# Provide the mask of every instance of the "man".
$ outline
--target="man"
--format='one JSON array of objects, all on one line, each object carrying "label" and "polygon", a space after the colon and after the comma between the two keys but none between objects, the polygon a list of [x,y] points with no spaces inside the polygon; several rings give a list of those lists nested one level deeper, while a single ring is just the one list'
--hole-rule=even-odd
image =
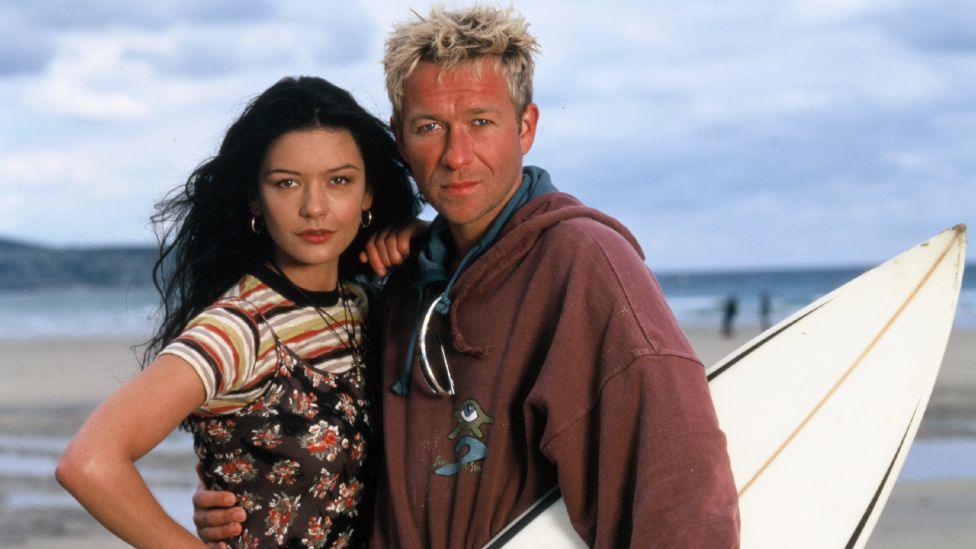
[{"label": "man", "polygon": [[[453,12],[435,8],[427,18],[397,26],[388,42],[384,61],[397,141],[423,195],[439,214],[410,265],[393,273],[384,291],[381,318],[382,417],[384,438],[371,541],[374,547],[480,547],[558,484],[576,530],[588,544],[603,547],[729,547],[738,546],[738,508],[723,435],[719,430],[702,368],[674,320],[632,234],[615,220],[555,190],[545,170],[521,165],[533,142],[540,112],[531,99],[534,41],[524,20],[507,10],[477,7]],[[199,526],[224,520],[198,511]],[[214,531],[203,528],[200,533],[212,540]],[[612,193],[612,180],[598,182]]]}]

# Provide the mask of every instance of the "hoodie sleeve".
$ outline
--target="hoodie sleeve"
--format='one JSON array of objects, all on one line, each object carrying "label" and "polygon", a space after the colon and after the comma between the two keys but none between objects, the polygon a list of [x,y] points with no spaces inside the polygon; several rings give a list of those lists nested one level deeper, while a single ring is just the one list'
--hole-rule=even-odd
[{"label": "hoodie sleeve", "polygon": [[580,222],[558,239],[560,248],[569,242],[574,250],[564,287],[564,301],[549,352],[528,403],[545,413],[546,425],[540,450],[556,465],[559,483],[574,527],[592,547],[737,547],[739,530],[737,498],[723,434],[718,425],[704,371],[676,323],[653,276],[628,242],[614,231],[596,222]]}]

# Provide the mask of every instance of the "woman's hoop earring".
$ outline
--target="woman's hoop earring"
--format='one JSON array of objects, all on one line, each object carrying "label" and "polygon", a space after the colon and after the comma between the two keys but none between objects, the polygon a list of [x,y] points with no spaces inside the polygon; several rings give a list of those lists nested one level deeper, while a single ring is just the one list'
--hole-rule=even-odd
[{"label": "woman's hoop earring", "polygon": [[261,230],[259,226],[260,216],[253,215],[250,221],[250,225],[251,231],[256,235],[261,235]]},{"label": "woman's hoop earring", "polygon": [[367,228],[372,224],[373,220],[373,216],[371,210],[367,210],[365,213],[366,215],[364,219],[361,219],[361,226],[363,229]]}]

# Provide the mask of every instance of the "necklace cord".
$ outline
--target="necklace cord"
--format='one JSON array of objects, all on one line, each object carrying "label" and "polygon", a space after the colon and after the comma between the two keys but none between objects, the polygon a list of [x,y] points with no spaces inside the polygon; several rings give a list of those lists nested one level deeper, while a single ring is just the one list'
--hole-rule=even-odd
[{"label": "necklace cord", "polygon": [[[354,366],[360,368],[364,365],[366,345],[362,319],[359,323],[358,330],[354,327],[351,331],[347,326],[353,320],[352,307],[349,302],[348,294],[341,281],[337,281],[337,288],[339,292],[339,299],[346,317],[347,323],[339,322],[335,317],[320,308],[312,299],[307,292],[290,280],[284,272],[272,259],[269,263],[272,271],[286,281],[288,285],[308,301],[309,305],[315,310],[326,326],[338,340],[342,346],[352,354]],[[346,335],[346,342],[332,326],[337,324]]]}]

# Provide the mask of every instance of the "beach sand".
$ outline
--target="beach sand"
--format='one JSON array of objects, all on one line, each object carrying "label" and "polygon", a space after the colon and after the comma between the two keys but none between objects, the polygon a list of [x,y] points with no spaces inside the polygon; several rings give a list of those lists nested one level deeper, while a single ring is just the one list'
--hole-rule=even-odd
[{"label": "beach sand", "polygon": [[[53,469],[61,448],[98,403],[137,371],[137,361],[128,341],[78,341],[62,340],[0,341],[0,547],[125,547],[88,516],[53,480]],[[872,548],[924,547],[931,549],[970,547],[976,533],[976,479],[898,482],[868,546]],[[976,331],[953,331],[944,363],[919,437],[976,437]],[[189,498],[195,484],[194,457],[185,434],[178,434],[138,463],[167,508],[183,522],[188,524],[191,504]],[[755,330],[745,330],[732,339],[722,338],[713,330],[698,328],[688,330],[689,338],[705,364],[711,364],[755,335]]]}]

